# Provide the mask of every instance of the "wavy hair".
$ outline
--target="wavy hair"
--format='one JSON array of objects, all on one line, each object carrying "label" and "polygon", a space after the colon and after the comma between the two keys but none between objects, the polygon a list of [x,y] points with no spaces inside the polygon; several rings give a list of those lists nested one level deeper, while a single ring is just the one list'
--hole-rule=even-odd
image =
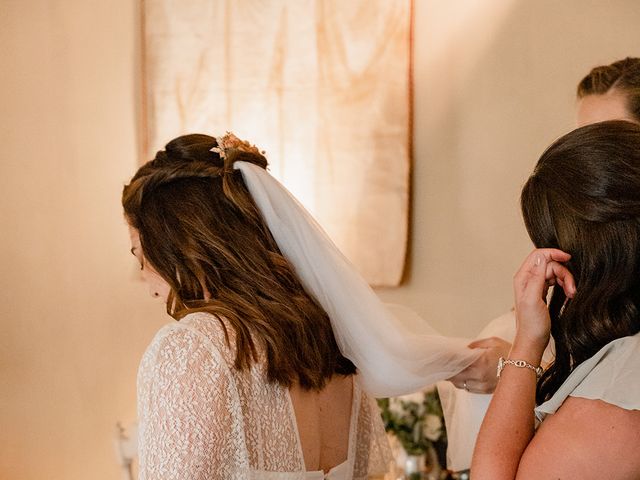
[{"label": "wavy hair", "polygon": [[246,161],[266,169],[268,160],[259,153],[230,150],[224,159],[210,150],[218,144],[212,136],[193,134],[175,138],[150,161],[141,167],[123,191],[122,201],[126,219],[139,233],[144,257],[170,286],[167,308],[168,313],[178,320],[190,312],[202,311],[211,313],[219,320],[229,345],[230,340],[225,323],[235,332],[235,368],[243,371],[259,360],[259,352],[264,352],[267,380],[288,387],[297,381],[304,389],[321,389],[334,374],[350,375],[355,373],[356,367],[340,353],[327,314],[304,288],[287,259],[281,253],[245,185],[240,172],[232,169],[234,161]]},{"label": "wavy hair", "polygon": [[624,94],[627,104],[627,109],[632,115],[636,122],[640,122],[640,58],[629,57],[612,63],[608,65],[604,65],[593,68],[579,83],[577,89],[577,97],[580,99],[589,95],[597,95],[604,94],[611,91],[616,91]]},{"label": "wavy hair", "polygon": [[561,288],[554,288],[549,303],[552,335],[555,341],[556,353],[554,362],[544,373],[537,386],[536,400],[539,405],[551,397],[577,365],[590,357],[612,340],[637,333],[640,329],[640,125],[624,121],[609,121],[581,127],[560,138],[544,152],[522,191],[521,204],[524,221],[530,237],[537,248],[553,247],[566,251],[572,256],[567,265],[576,279],[577,293],[573,299],[567,299]]}]

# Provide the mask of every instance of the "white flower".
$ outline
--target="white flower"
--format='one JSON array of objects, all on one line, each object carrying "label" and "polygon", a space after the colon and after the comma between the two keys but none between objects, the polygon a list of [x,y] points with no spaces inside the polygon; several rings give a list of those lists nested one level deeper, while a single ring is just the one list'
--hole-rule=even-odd
[{"label": "white flower", "polygon": [[423,434],[428,440],[432,441],[436,441],[440,438],[443,424],[441,418],[437,415],[431,414],[427,414],[423,424]]},{"label": "white flower", "polygon": [[401,400],[405,402],[412,402],[418,404],[420,404],[424,402],[425,395],[424,392],[418,392],[411,394],[400,397],[397,397]]},{"label": "white flower", "polygon": [[405,412],[399,398],[395,397],[397,398],[390,398],[389,401],[389,410],[391,414],[397,417],[399,417],[403,416]]}]

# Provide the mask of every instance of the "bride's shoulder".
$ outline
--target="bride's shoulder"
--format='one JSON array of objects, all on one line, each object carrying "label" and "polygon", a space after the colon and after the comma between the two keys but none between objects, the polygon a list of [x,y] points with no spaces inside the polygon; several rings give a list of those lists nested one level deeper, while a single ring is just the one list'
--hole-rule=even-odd
[{"label": "bride's shoulder", "polygon": [[197,312],[186,315],[179,321],[174,321],[162,327],[156,334],[146,350],[141,363],[141,368],[162,361],[177,361],[182,358],[193,358],[195,353],[207,354],[216,360],[228,363],[227,346],[227,336],[230,329],[225,325],[225,321],[213,315],[202,312]]},{"label": "bride's shoulder", "polygon": [[183,317],[180,321],[176,323],[199,334],[213,343],[218,348],[222,348],[232,340],[233,330],[226,319],[206,312],[194,312]]}]

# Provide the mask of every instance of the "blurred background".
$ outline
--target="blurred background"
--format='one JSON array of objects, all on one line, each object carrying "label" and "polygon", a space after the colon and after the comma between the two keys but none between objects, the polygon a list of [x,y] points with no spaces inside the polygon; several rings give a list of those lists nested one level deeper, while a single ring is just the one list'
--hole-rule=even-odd
[{"label": "blurred background", "polygon": [[[162,305],[152,300],[139,280],[120,207],[121,188],[137,167],[139,147],[139,3],[134,0],[0,0],[0,252],[2,269],[0,295],[0,479],[103,480],[120,478],[113,443],[116,421],[135,421],[135,380],[138,361],[157,328],[170,321]],[[593,66],[640,54],[640,4],[635,0],[414,0],[414,136],[409,252],[402,286],[378,290],[383,300],[410,305],[446,335],[474,337],[489,320],[511,308],[511,276],[530,247],[518,210],[518,192],[542,151],[550,142],[574,126],[575,85]]]}]

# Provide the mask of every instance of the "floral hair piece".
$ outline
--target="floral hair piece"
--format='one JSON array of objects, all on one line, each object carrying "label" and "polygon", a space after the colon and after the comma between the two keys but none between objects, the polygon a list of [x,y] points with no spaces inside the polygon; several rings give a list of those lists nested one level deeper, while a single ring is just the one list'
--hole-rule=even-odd
[{"label": "floral hair piece", "polygon": [[216,153],[217,153],[222,160],[227,164],[228,154],[230,151],[235,150],[258,155],[264,155],[265,152],[262,152],[255,146],[246,141],[240,139],[231,132],[227,132],[223,137],[215,137],[217,145],[209,150]]}]

